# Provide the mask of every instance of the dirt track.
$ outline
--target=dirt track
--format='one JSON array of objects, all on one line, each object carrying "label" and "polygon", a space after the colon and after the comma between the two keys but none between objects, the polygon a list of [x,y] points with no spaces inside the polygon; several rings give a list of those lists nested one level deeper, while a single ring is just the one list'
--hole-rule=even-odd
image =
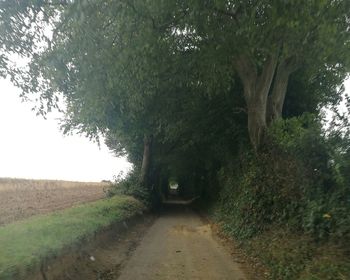
[{"label": "dirt track", "polygon": [[[236,261],[242,262],[242,257],[236,250],[232,251],[232,248],[225,248],[215,234],[211,231],[211,227],[192,211],[184,206],[169,207],[158,217],[148,215],[144,216],[137,221],[125,223],[123,227],[125,231],[114,229],[105,236],[99,236],[99,242],[91,242],[74,255],[68,255],[68,259],[64,258],[51,265],[51,269],[47,271],[46,279],[53,280],[71,280],[75,279],[94,280],[167,280],[233,280],[264,279],[252,277],[250,268],[246,266],[242,267]],[[34,280],[43,279],[39,277]]]},{"label": "dirt track", "polygon": [[182,279],[199,279],[222,280],[226,279],[235,280],[242,280],[246,279],[245,275],[237,263],[234,263],[231,256],[213,237],[210,226],[202,221],[199,216],[188,208],[184,207],[175,206],[166,210],[164,214],[157,219],[145,235],[132,255],[120,271],[119,280],[133,280]]},{"label": "dirt track", "polygon": [[108,185],[100,183],[93,183],[75,182],[61,181],[39,180],[7,179],[0,179],[0,226],[4,224],[27,218],[33,215],[46,213],[70,207],[80,203],[92,201],[105,197],[104,188]]}]

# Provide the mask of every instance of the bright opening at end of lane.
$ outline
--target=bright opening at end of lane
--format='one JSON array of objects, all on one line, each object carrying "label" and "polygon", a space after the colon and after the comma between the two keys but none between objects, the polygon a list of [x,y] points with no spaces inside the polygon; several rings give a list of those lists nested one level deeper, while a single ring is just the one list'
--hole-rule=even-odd
[{"label": "bright opening at end of lane", "polygon": [[12,85],[10,81],[6,79],[0,79],[0,177],[10,177],[34,179],[50,179],[59,180],[90,181],[113,180],[113,176],[122,172],[127,173],[131,168],[131,164],[124,158],[116,158],[101,141],[101,149],[98,144],[90,141],[86,137],[78,135],[64,136],[59,129],[59,123],[56,113],[48,114],[47,119],[37,115],[31,109],[35,104],[22,102],[19,96],[20,90]]}]

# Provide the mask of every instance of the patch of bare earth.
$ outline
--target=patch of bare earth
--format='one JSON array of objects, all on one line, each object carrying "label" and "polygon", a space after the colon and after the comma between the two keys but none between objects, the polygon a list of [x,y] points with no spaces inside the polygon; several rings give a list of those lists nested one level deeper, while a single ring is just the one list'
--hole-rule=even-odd
[{"label": "patch of bare earth", "polygon": [[[189,208],[180,205],[178,206],[167,206],[157,219],[148,215],[141,217],[137,220],[129,221],[103,234],[97,235],[95,243],[90,241],[79,250],[73,251],[44,266],[42,270],[43,279],[59,280],[68,279],[82,279],[91,280],[95,279],[106,280],[155,280],[176,279],[245,280],[251,279],[243,269],[239,254],[235,252],[236,260],[232,259],[230,252],[216,239],[211,225],[201,220],[199,216]],[[28,279],[40,279],[40,276]],[[125,228],[124,232],[119,229]]]},{"label": "patch of bare earth", "polygon": [[211,228],[213,232],[213,235],[217,241],[221,243],[231,255],[233,259],[233,261],[240,264],[240,266],[246,275],[249,280],[265,280],[269,279],[269,273],[266,267],[256,258],[250,256],[246,254],[242,247],[238,245],[236,241],[224,233],[221,226],[206,219],[210,224]]},{"label": "patch of bare earth", "polygon": [[203,222],[197,214],[189,208],[182,205],[167,205],[161,215],[153,224],[146,233],[130,258],[120,270],[119,280],[146,280],[185,279],[232,280],[248,280],[239,263],[235,262],[230,255],[230,254],[218,241],[214,239],[211,227],[208,223]]},{"label": "patch of bare earth", "polygon": [[91,280],[114,280],[119,278],[122,269],[131,257],[144,236],[154,221],[155,217],[147,214],[142,216],[137,216],[114,226],[110,229],[96,235],[94,240],[89,240],[89,242],[81,245],[81,248],[73,249],[68,253],[58,257],[50,263],[43,266],[41,272],[28,277],[28,280],[48,279],[53,280],[74,280],[78,279]]},{"label": "patch of bare earth", "polygon": [[105,197],[104,189],[109,185],[106,183],[94,183],[61,181],[47,180],[36,180],[14,179],[0,178],[0,226],[5,224],[24,219],[37,214],[43,214],[73,206],[81,203],[94,201]]}]

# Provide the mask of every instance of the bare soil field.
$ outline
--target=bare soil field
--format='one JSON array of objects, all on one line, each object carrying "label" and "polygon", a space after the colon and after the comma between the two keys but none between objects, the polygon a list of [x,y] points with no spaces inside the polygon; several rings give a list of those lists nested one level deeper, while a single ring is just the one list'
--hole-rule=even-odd
[{"label": "bare soil field", "polygon": [[94,201],[105,197],[104,189],[108,188],[108,183],[95,183],[62,181],[48,180],[28,180],[22,179],[0,178],[0,226],[9,223],[23,219],[38,214],[42,214],[70,207],[81,203]]}]

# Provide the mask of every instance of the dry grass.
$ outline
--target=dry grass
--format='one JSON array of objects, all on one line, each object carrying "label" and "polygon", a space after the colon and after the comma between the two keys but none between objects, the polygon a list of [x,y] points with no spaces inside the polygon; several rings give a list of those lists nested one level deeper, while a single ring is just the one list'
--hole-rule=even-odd
[{"label": "dry grass", "polygon": [[63,209],[80,203],[94,201],[105,197],[104,189],[108,187],[108,183],[95,183],[78,182],[47,180],[28,180],[22,179],[0,178],[0,225],[23,219],[38,214],[43,214],[57,210]]}]

